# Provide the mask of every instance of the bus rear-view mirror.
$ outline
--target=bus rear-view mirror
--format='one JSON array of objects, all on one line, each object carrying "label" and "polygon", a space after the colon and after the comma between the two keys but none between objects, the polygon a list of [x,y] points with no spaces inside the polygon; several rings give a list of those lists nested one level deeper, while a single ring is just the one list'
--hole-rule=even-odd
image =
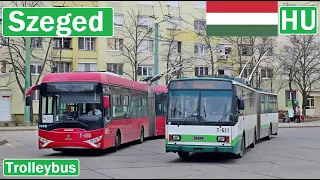
[{"label": "bus rear-view mirror", "polygon": [[109,96],[104,96],[103,98],[104,108],[109,108],[110,104],[109,100]]},{"label": "bus rear-view mirror", "polygon": [[26,106],[30,106],[31,104],[31,100],[30,96],[26,96]]},{"label": "bus rear-view mirror", "polygon": [[238,99],[238,109],[240,110],[244,110],[244,100]]}]

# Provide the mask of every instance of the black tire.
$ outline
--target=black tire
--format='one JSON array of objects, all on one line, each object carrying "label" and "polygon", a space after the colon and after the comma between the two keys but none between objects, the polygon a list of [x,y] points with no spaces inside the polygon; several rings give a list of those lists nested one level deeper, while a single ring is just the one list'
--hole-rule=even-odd
[{"label": "black tire", "polygon": [[117,133],[115,137],[115,144],[113,148],[112,149],[113,152],[116,152],[118,149],[121,143],[121,138],[120,133]]},{"label": "black tire", "polygon": [[271,123],[270,125],[268,135],[266,138],[267,140],[271,140],[272,129],[271,128]]},{"label": "black tire", "polygon": [[142,126],[140,134],[139,144],[142,144],[144,141],[144,130]]},{"label": "black tire", "polygon": [[254,137],[253,142],[254,143],[250,144],[249,148],[254,148],[256,144],[256,129],[254,132]]},{"label": "black tire", "polygon": [[182,158],[187,158],[188,157],[190,153],[188,152],[178,152],[179,157]]},{"label": "black tire", "polygon": [[245,144],[245,137],[243,134],[241,142],[240,151],[238,154],[235,154],[235,158],[238,159],[242,158],[243,154],[244,154]]}]

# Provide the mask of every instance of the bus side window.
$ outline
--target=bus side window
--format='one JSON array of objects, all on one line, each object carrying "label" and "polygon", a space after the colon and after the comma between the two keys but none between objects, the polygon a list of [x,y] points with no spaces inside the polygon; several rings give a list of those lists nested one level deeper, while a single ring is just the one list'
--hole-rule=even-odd
[{"label": "bus side window", "polygon": [[167,97],[166,93],[163,97],[163,115],[166,116],[167,110]]}]

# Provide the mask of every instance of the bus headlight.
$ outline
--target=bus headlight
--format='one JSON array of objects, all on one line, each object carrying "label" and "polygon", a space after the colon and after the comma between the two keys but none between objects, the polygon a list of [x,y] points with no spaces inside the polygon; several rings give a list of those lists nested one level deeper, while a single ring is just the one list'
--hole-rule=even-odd
[{"label": "bus headlight", "polygon": [[46,139],[40,136],[39,137],[39,141],[43,143],[44,144],[39,144],[42,146],[40,147],[45,147],[46,146],[52,142],[53,142],[53,141]]},{"label": "bus headlight", "polygon": [[94,147],[99,147],[100,145],[100,143],[97,143],[102,139],[102,135],[100,136],[99,136],[95,138],[89,140],[83,141],[89,144]]},{"label": "bus headlight", "polygon": [[179,135],[169,135],[169,141],[180,141],[181,140],[181,136]]},{"label": "bus headlight", "polygon": [[225,142],[226,141],[226,137],[222,136],[218,136],[217,139],[218,142]]}]

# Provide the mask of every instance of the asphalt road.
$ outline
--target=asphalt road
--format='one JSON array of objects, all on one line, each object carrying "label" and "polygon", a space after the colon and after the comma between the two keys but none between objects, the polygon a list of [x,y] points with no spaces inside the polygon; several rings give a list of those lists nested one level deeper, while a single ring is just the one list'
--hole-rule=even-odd
[{"label": "asphalt road", "polygon": [[[13,132],[0,132],[0,135],[5,135],[9,143],[0,147],[0,169],[2,172],[2,159],[7,158],[79,158],[81,167],[79,178],[98,178],[103,179],[120,178],[143,179],[150,178],[154,179],[161,178],[182,178],[186,179],[201,178],[248,178],[252,179],[269,178],[320,178],[320,128],[292,128],[288,129],[279,129],[279,135],[274,137],[269,141],[262,141],[258,143],[254,149],[247,149],[244,156],[240,159],[236,160],[228,156],[224,156],[211,154],[192,154],[188,160],[181,160],[176,153],[165,153],[164,144],[164,139],[147,140],[142,144],[127,145],[114,153],[97,154],[85,152],[75,153],[71,155],[66,155],[50,150],[39,150],[37,147],[37,135],[36,131],[26,132],[19,131]],[[1,172],[0,179],[4,178]]]}]

